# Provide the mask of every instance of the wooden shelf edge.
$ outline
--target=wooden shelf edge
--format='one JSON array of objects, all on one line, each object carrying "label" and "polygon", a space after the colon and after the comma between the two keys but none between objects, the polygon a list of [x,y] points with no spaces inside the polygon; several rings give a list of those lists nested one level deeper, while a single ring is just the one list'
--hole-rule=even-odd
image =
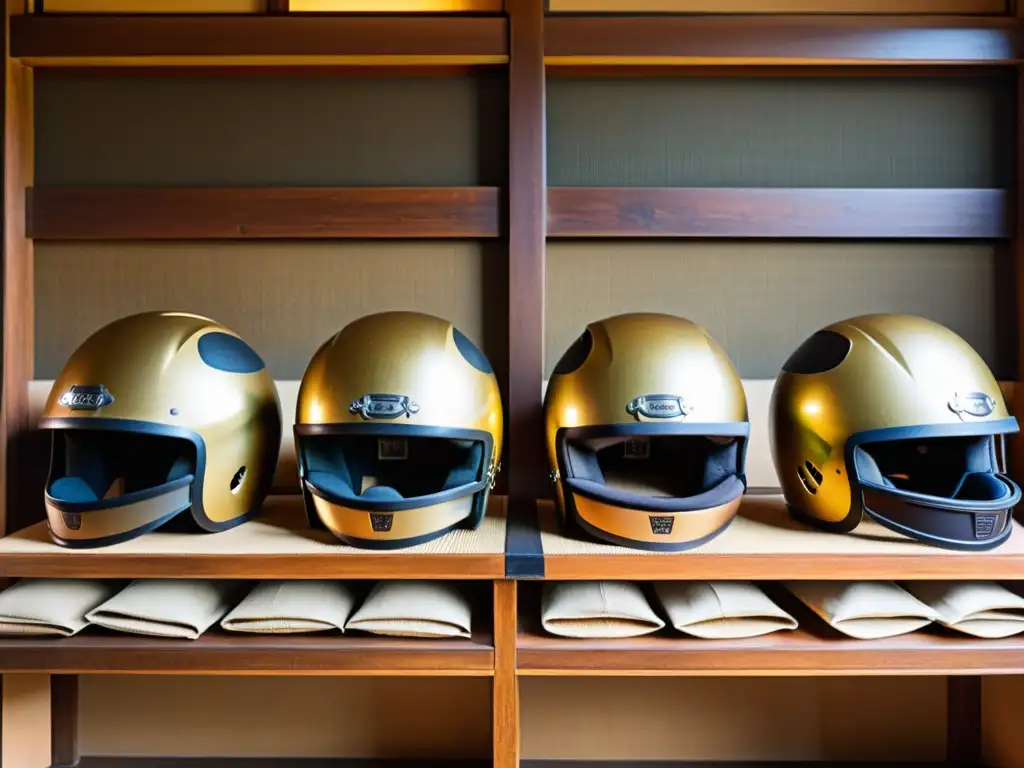
[{"label": "wooden shelf edge", "polygon": [[193,555],[142,554],[138,555],[92,555],[77,557],[71,551],[49,554],[0,554],[0,577],[39,578],[179,578],[186,570],[190,578],[283,579],[373,579],[390,578],[456,580],[491,580],[504,578],[504,556],[500,554],[423,554],[325,553],[321,555]]},{"label": "wooden shelf edge", "polygon": [[737,640],[704,640],[678,635],[657,635],[619,640],[575,640],[521,632],[517,642],[518,674],[522,676],[752,676],[941,675],[1018,675],[1024,673],[1024,637],[999,640],[953,637],[923,632],[886,639],[866,641],[815,635],[813,631],[801,628],[756,638]]},{"label": "wooden shelf edge", "polygon": [[1019,54],[1017,19],[1005,17],[941,16],[777,16],[732,15],[728,16],[550,16],[545,21],[545,62],[550,66],[725,64],[748,66],[798,64],[822,66],[918,64],[931,65],[1008,65],[1017,62]]},{"label": "wooden shelf edge", "polygon": [[1008,192],[996,189],[659,188],[558,187],[548,190],[548,236],[553,238],[622,237],[916,239],[1003,239],[1011,236]]},{"label": "wooden shelf edge", "polygon": [[759,554],[690,554],[678,557],[637,554],[609,555],[546,555],[544,559],[545,578],[549,580],[591,580],[613,578],[643,581],[672,580],[892,580],[964,580],[1019,579],[1024,567],[1024,556],[984,554],[968,557],[953,553],[948,557],[932,555],[911,555]]},{"label": "wooden shelf edge", "polygon": [[500,190],[495,187],[289,188],[184,188],[150,187],[133,188],[39,187],[27,189],[26,226],[29,237],[42,240],[250,239],[285,238],[492,238],[500,236]]},{"label": "wooden shelf edge", "polygon": [[11,56],[34,65],[67,65],[86,66],[116,63],[155,64],[368,64],[493,64],[508,61],[507,20],[501,16],[426,16],[389,14],[377,16],[264,15],[206,15],[149,17],[144,15],[24,15],[11,18]]},{"label": "wooden shelf edge", "polygon": [[67,639],[0,638],[0,672],[70,674],[310,675],[409,676],[493,676],[494,650],[491,635],[478,633],[470,640],[422,640],[344,635],[235,635],[214,629],[195,641],[97,633],[88,628],[83,634]]}]

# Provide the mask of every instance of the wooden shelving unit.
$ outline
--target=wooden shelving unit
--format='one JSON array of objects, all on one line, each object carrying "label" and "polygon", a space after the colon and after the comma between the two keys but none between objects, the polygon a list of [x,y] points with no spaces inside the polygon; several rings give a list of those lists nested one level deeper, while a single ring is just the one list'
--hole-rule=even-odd
[{"label": "wooden shelving unit", "polygon": [[90,629],[74,637],[62,639],[0,639],[0,673],[95,674],[127,674],[380,676],[494,676],[494,646],[490,632],[477,632],[471,639],[422,640],[356,635],[254,635],[234,634],[212,629],[195,641],[122,635]]},{"label": "wooden shelving unit", "polygon": [[[701,547],[681,553],[651,553],[590,540],[561,530],[552,503],[540,503],[535,517],[510,521],[509,549],[506,554],[506,567],[519,575],[558,580],[830,580],[1020,579],[1024,571],[1024,530],[1016,522],[1014,534],[999,548],[982,554],[942,550],[914,542],[867,520],[851,534],[834,534],[813,530],[791,520],[780,495],[747,495],[739,515],[725,532]],[[539,573],[527,571],[530,564],[543,568]]]},{"label": "wooden shelving unit", "polygon": [[300,497],[270,497],[259,517],[227,532],[211,536],[159,532],[101,549],[69,551],[52,543],[44,521],[0,539],[0,577],[101,578],[176,578],[293,579],[499,579],[504,577],[505,520],[503,498],[494,498],[482,526],[475,531],[460,530],[423,545],[400,550],[366,551],[341,544],[328,532],[309,529]]},{"label": "wooden shelving unit", "polygon": [[[572,641],[544,635],[533,598],[519,600],[517,579],[1024,579],[1024,530],[994,553],[947,553],[900,539],[869,523],[848,537],[811,532],[789,522],[778,497],[750,497],[729,532],[696,551],[673,555],[649,554],[573,539],[556,527],[545,484],[539,383],[544,374],[545,242],[549,238],[693,238],[970,240],[1007,240],[1018,274],[1024,257],[1019,222],[1024,214],[1018,189],[637,188],[546,187],[545,86],[547,76],[975,76],[1016,77],[1021,94],[1021,23],[1016,16],[546,16],[544,0],[507,0],[503,15],[289,15],[287,2],[273,2],[269,14],[172,16],[22,14],[19,1],[7,0],[5,48],[4,341],[0,534],[0,578],[410,578],[494,581],[489,620],[470,640],[422,641],[360,636],[241,637],[213,631],[192,643],[93,632],[62,640],[0,639],[0,672],[32,674],[52,693],[53,764],[76,762],[77,674],[347,675],[476,676],[493,678],[493,766],[511,768],[520,765],[518,678],[531,676],[856,675],[950,675],[950,762],[969,763],[979,756],[980,675],[1024,675],[1024,639],[980,641],[930,631],[871,643],[844,639],[809,621],[799,630],[746,641],[701,641],[666,633],[623,641]],[[307,527],[298,497],[276,497],[262,518],[228,533],[203,538],[161,533],[100,550],[70,552],[52,545],[39,518],[38,489],[27,486],[43,459],[33,433],[28,387],[33,375],[33,240],[224,240],[228,239],[491,239],[506,245],[507,342],[503,390],[508,426],[504,463],[508,497],[496,498],[483,528],[406,551],[357,551]],[[81,188],[33,186],[33,68],[88,69],[91,74],[230,71],[232,75],[316,71],[427,75],[478,67],[505,68],[509,90],[508,179],[504,187],[300,188]],[[1024,350],[1014,378],[1024,376]]]}]

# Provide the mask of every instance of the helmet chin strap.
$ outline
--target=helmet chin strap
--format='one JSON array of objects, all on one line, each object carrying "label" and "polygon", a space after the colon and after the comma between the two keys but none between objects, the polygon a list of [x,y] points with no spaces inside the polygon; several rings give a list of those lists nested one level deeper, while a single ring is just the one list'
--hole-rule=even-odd
[{"label": "helmet chin strap", "polygon": [[[104,546],[156,528],[190,507],[194,476],[188,475],[154,488],[125,495],[85,501],[60,498],[61,484],[56,482],[46,493],[44,499],[49,526],[53,537],[64,546],[75,547]],[[62,478],[66,481],[76,478]]]}]

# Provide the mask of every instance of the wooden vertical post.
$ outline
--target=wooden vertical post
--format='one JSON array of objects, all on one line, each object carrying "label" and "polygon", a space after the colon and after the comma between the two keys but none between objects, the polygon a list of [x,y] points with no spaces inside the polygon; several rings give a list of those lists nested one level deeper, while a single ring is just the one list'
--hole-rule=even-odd
[{"label": "wooden vertical post", "polygon": [[982,696],[980,676],[948,676],[947,681],[947,748],[946,763],[952,766],[973,767],[981,765],[982,751]]},{"label": "wooden vertical post", "polygon": [[539,496],[546,493],[541,404],[541,389],[543,374],[546,186],[545,149],[545,79],[543,42],[544,0],[506,0],[510,32],[509,99],[509,299],[509,352],[507,405],[509,429],[507,462],[510,514],[514,515],[525,505],[533,505]]},{"label": "wooden vertical post", "polygon": [[55,768],[67,768],[78,765],[80,758],[78,750],[78,698],[79,680],[77,675],[55,675],[50,677],[51,759]]},{"label": "wooden vertical post", "polygon": [[495,670],[493,685],[493,722],[492,735],[494,768],[518,768],[520,747],[519,708],[519,690],[516,672],[517,612],[517,582],[509,580],[494,581],[493,613],[494,617]]},{"label": "wooden vertical post", "polygon": [[26,188],[32,185],[33,161],[33,89],[32,70],[9,57],[9,17],[23,10],[24,0],[5,0],[5,27],[3,39],[6,74],[4,85],[4,107],[3,264],[2,277],[3,329],[2,392],[0,396],[0,485],[3,489],[0,513],[0,530],[12,531],[32,521],[32,510],[41,508],[41,494],[31,494],[23,478],[35,476],[33,472],[25,472],[30,459],[26,456],[25,443],[30,440],[28,385],[34,373],[34,287],[32,242],[26,238]]}]

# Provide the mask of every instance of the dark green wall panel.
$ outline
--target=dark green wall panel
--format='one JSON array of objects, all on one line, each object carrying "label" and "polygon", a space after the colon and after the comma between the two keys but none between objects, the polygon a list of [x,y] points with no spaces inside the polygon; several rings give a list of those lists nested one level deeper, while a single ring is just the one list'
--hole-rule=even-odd
[{"label": "dark green wall panel", "polygon": [[1012,183],[1013,111],[1016,98],[1009,82],[993,79],[957,78],[667,78],[589,79],[548,77],[548,175],[551,186],[967,187],[1006,187]]},{"label": "dark green wall panel", "polygon": [[39,77],[36,87],[36,184],[44,185],[450,185],[501,184],[506,174],[506,108],[503,84],[495,77],[354,78],[334,77],[93,77],[78,75]]},{"label": "dark green wall panel", "polygon": [[92,332],[115,319],[136,312],[158,310],[190,311],[215,319],[245,337],[263,356],[275,379],[299,379],[317,347],[347,323],[369,313],[399,309],[421,311],[448,318],[489,353],[495,365],[501,364],[504,340],[499,338],[502,302],[482,298],[494,294],[489,270],[485,275],[485,248],[469,242],[393,243],[331,242],[302,243],[38,243],[36,249],[36,378],[53,378],[74,349]]},{"label": "dark green wall panel", "polygon": [[989,245],[794,243],[735,244],[731,243],[550,243],[548,248],[546,299],[546,374],[550,372],[563,352],[589,321],[624,312],[653,311],[673,313],[702,324],[725,349],[744,378],[775,378],[786,358],[806,336],[830,322],[867,312],[903,312],[927,316],[952,328],[972,344],[1002,378],[1014,378],[1009,356],[1010,332],[1000,331],[995,308],[1003,265],[996,249]]}]

